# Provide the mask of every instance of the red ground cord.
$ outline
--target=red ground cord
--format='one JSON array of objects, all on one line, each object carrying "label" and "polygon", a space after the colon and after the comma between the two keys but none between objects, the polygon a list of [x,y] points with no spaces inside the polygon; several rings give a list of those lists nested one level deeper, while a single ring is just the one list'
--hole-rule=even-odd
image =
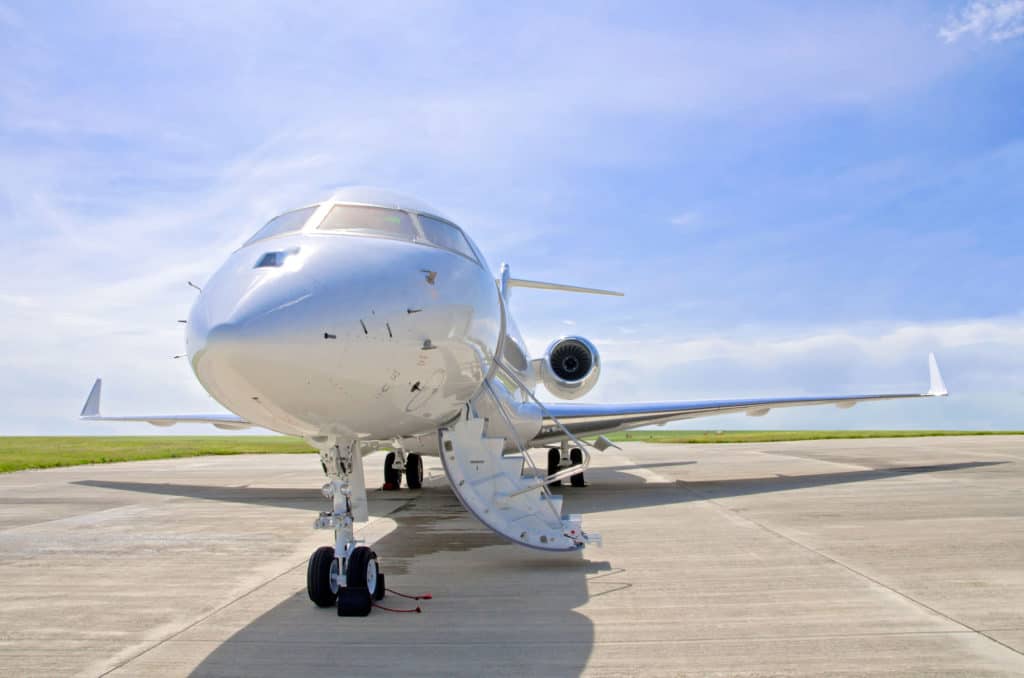
[{"label": "red ground cord", "polygon": [[385,588],[385,591],[404,598],[415,600],[432,600],[432,595],[429,593],[418,595],[411,595],[405,594],[389,588]]}]

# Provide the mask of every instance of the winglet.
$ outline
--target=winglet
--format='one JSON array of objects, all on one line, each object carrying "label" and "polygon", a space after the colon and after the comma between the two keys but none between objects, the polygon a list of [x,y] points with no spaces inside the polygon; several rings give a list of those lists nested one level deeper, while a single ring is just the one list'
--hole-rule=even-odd
[{"label": "winglet", "polygon": [[89,417],[100,417],[100,400],[101,396],[102,380],[97,378],[88,396],[80,416],[84,418]]},{"label": "winglet", "polygon": [[929,353],[929,362],[930,386],[927,395],[932,396],[948,396],[948,391],[945,385],[934,353]]}]

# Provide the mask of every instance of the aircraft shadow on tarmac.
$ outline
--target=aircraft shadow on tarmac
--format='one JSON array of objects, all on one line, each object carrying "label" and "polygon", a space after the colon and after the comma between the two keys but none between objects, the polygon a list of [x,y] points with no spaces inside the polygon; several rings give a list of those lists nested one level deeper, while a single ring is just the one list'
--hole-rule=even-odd
[{"label": "aircraft shadow on tarmac", "polygon": [[[595,476],[597,480],[587,492],[601,492],[600,505],[588,507],[588,511],[604,511],[802,489],[841,484],[871,481],[904,476],[979,468],[1009,463],[1002,461],[977,461],[893,467],[790,476],[776,474],[763,477],[702,481],[651,482],[618,470],[654,468],[689,465],[697,462],[689,461],[598,468]],[[300,508],[318,511],[327,506],[318,489],[249,487],[231,487],[203,485],[94,480],[83,480],[72,483],[92,487],[286,508]],[[370,492],[379,498],[392,498],[387,494]],[[394,499],[403,499],[402,494],[395,494]],[[431,492],[432,488],[424,488],[423,492]]]},{"label": "aircraft shadow on tarmac", "polygon": [[[628,595],[630,574],[606,561],[587,559],[601,554],[590,550],[553,557],[508,544],[488,531],[464,511],[441,477],[435,476],[418,492],[370,492],[371,511],[375,502],[402,501],[402,505],[388,515],[397,527],[372,546],[382,555],[392,588],[431,590],[435,599],[423,604],[425,614],[397,615],[379,611],[364,619],[338,618],[333,609],[317,609],[309,602],[304,589],[304,566],[291,572],[296,591],[222,642],[197,667],[192,675],[331,675],[444,673],[450,675],[483,675],[507,672],[528,657],[530,674],[569,675],[583,672],[594,646],[593,621],[575,609],[599,595]],[[594,469],[587,489],[562,488],[569,508],[590,513],[886,479],[910,475],[974,469],[1007,462],[977,461],[812,474],[694,482],[650,482],[618,469],[676,466],[692,461]],[[88,480],[77,483],[100,488],[316,511],[326,502],[315,489],[233,487]],[[389,595],[384,604],[405,608],[415,604]],[[613,574],[620,575],[604,584],[600,579]]]}]

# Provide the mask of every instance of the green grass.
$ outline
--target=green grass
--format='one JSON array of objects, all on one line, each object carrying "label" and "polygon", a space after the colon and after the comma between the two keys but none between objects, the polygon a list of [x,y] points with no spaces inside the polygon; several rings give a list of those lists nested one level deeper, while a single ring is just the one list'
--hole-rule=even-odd
[{"label": "green grass", "polygon": [[[313,453],[312,449],[301,439],[281,436],[140,436],[82,437],[0,437],[0,472],[112,462],[217,455],[281,453]],[[714,431],[643,430],[610,434],[611,440],[668,443],[705,443],[770,442],[831,439],[975,435],[1024,435],[1021,431],[996,432],[987,431]]]},{"label": "green grass", "polygon": [[262,453],[312,453],[312,449],[302,439],[279,436],[208,436],[180,437],[176,436],[102,437],[81,436],[77,437],[0,437],[0,473],[33,468],[44,468],[99,463],[212,455],[224,455]]},{"label": "green grass", "polygon": [[687,443],[757,443],[809,440],[923,437],[982,435],[1024,435],[1023,431],[955,431],[933,430],[906,431],[900,430],[827,430],[762,431],[721,431],[640,430],[608,434],[609,439],[616,441],[635,441],[678,444]]}]

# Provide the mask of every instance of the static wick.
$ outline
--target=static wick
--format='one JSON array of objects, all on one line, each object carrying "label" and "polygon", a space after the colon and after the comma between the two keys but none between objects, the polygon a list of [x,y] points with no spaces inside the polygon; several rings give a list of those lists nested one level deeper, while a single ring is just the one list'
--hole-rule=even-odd
[{"label": "static wick", "polygon": [[201,293],[202,291],[201,287],[200,287],[191,281],[187,281],[187,284]]}]

